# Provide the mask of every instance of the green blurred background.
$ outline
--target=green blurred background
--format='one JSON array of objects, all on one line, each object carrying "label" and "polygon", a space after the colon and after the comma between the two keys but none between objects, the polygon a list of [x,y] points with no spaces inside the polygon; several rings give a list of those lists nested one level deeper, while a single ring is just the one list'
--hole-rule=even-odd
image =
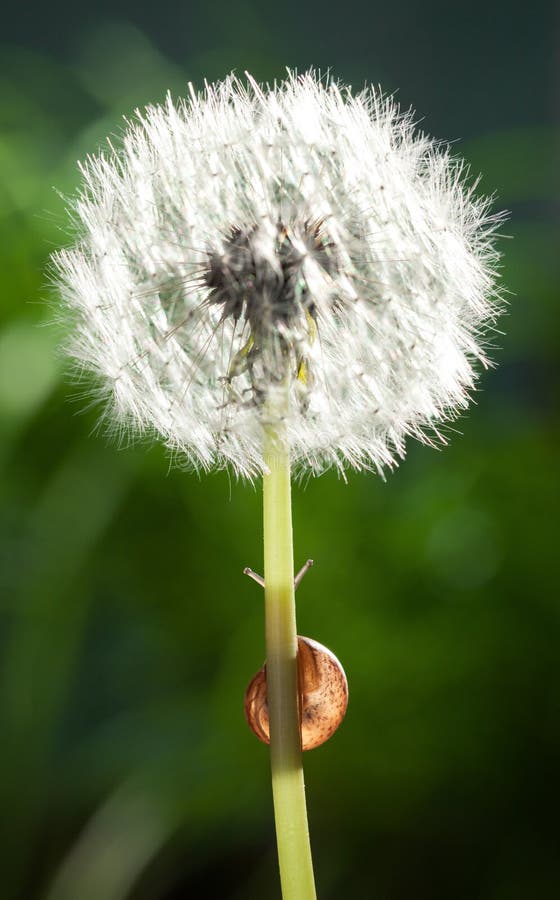
[{"label": "green blurred background", "polygon": [[248,69],[259,79],[282,77],[285,67],[317,66],[354,85],[376,82],[414,108],[428,132],[453,140],[512,218],[503,230],[504,280],[511,294],[495,371],[485,374],[476,401],[448,449],[438,452],[411,444],[406,463],[385,482],[371,475],[351,475],[347,484],[331,474],[294,488],[296,566],[312,555],[317,563],[299,590],[299,630],[330,646],[345,663],[350,685],[349,715],[334,740],[305,758],[310,818],[320,897],[399,900],[546,900],[560,896],[559,826],[560,706],[560,605],[558,585],[558,362],[560,311],[558,292],[558,116],[559,20],[552,3],[404,1],[390,6],[365,0],[183,3],[103,2],[81,7],[67,0],[41,5],[33,1],[4,13],[0,55],[0,400],[1,790],[0,895],[3,900],[164,900],[193,897],[279,898],[267,753],[246,728],[241,707],[245,684],[264,658],[262,593],[240,573],[246,564],[262,569],[260,490],[218,474],[201,478],[172,469],[159,446],[116,448],[95,431],[97,414],[64,376],[49,308],[44,267],[51,250],[69,241],[62,198],[79,183],[75,161],[96,148],[137,106],[236,70]]}]

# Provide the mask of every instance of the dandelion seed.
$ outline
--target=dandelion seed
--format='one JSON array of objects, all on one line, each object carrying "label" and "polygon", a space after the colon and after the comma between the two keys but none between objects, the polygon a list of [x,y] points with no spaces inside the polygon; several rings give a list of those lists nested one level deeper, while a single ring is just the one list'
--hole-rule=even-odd
[{"label": "dandelion seed", "polygon": [[501,307],[492,237],[499,217],[489,215],[489,201],[465,186],[465,167],[442,146],[414,130],[411,119],[373,89],[357,94],[307,73],[264,91],[250,77],[246,87],[233,76],[188,100],[147,109],[127,125],[120,150],[110,149],[83,164],[84,185],[73,207],[79,242],[55,256],[56,278],[75,322],[70,353],[81,365],[99,375],[117,421],[138,430],[152,430],[195,466],[231,465],[237,473],[251,477],[263,471],[262,426],[270,415],[266,400],[286,378],[289,383],[288,433],[292,462],[319,472],[329,466],[384,469],[404,455],[407,435],[424,440],[441,439],[441,424],[461,412],[475,383],[477,364],[487,365],[486,338]]}]

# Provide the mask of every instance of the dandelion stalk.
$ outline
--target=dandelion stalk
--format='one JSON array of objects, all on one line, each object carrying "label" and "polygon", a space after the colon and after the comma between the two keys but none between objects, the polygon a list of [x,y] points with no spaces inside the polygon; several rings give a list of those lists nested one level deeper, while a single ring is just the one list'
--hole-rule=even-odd
[{"label": "dandelion stalk", "polygon": [[265,427],[264,457],[268,471],[263,475],[265,600],[268,704],[270,721],[270,752],[276,829],[283,900],[312,900],[316,897],[308,827],[302,763],[301,739],[297,701],[297,648],[292,531],[289,449],[284,421],[275,417],[274,423]]}]

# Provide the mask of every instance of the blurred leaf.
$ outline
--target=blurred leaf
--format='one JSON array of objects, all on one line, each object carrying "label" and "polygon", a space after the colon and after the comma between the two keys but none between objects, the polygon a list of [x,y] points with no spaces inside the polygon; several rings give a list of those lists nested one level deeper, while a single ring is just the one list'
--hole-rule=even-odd
[{"label": "blurred leaf", "polygon": [[33,413],[48,396],[59,379],[60,367],[56,354],[57,336],[53,329],[41,328],[35,323],[22,319],[14,321],[0,333],[0,428],[4,419],[22,419]]}]

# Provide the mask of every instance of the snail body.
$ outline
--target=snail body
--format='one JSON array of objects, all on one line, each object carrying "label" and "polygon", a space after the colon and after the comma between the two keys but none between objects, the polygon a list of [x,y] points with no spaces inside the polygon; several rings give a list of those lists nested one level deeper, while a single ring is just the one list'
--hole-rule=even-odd
[{"label": "snail body", "polygon": [[[298,636],[297,668],[298,674],[298,703],[300,719],[302,750],[314,749],[329,739],[339,726],[345,715],[348,702],[348,684],[342,665],[331,651],[313,639]],[[265,663],[249,683],[245,695],[245,715],[252,732],[264,743],[270,743],[270,731],[268,710]]]}]

